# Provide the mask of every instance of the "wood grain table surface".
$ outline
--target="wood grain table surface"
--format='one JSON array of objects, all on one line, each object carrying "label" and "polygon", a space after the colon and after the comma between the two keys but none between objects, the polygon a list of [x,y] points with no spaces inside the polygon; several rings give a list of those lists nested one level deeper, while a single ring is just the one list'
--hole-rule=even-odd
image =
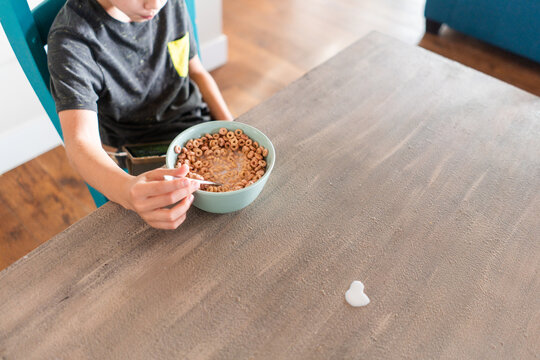
[{"label": "wood grain table surface", "polygon": [[[175,232],[152,229],[134,214],[113,203],[106,204],[0,273],[0,359],[406,359],[530,359],[540,358],[540,98],[417,47],[407,45],[379,33],[371,33],[238,119],[263,131],[275,144],[277,161],[266,187],[253,204],[237,213],[218,215],[190,209],[187,221]],[[362,281],[372,302],[366,307],[352,308],[343,297],[353,279]]]}]

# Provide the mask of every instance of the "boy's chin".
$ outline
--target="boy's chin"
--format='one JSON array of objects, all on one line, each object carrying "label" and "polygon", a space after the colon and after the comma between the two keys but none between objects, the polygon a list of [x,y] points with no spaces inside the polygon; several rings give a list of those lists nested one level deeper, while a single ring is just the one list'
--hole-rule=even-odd
[{"label": "boy's chin", "polygon": [[153,19],[154,17],[155,16],[150,16],[146,17],[142,16],[138,16],[134,18],[130,18],[131,20],[131,22],[146,22]]},{"label": "boy's chin", "polygon": [[156,16],[144,16],[137,15],[133,16],[130,16],[129,18],[129,22],[146,22],[151,20]]}]

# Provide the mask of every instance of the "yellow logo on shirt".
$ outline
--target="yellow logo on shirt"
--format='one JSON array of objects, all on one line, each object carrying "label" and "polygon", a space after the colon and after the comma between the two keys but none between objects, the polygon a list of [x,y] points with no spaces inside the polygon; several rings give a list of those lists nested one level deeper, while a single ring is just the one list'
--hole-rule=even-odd
[{"label": "yellow logo on shirt", "polygon": [[178,73],[182,77],[186,77],[188,74],[189,52],[190,48],[189,33],[187,33],[181,38],[167,43],[168,49],[174,66]]}]

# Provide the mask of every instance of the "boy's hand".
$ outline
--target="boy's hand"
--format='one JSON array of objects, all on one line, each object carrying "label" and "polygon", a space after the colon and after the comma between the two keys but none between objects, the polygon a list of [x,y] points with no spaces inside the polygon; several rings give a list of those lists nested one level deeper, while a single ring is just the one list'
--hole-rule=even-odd
[{"label": "boy's hand", "polygon": [[[186,213],[193,201],[193,192],[199,188],[200,184],[185,177],[189,170],[188,166],[184,165],[176,169],[164,169],[162,168],[150,171],[133,178],[133,180],[129,185],[128,193],[130,208],[135,211],[152,227],[163,229],[176,229],[186,219]],[[164,180],[164,175],[171,175],[180,179]],[[165,207],[173,204],[177,204],[170,208]]]}]

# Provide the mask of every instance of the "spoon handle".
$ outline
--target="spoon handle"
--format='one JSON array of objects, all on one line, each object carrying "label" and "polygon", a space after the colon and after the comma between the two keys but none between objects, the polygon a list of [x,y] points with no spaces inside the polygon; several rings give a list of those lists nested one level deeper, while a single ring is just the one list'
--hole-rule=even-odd
[{"label": "spoon handle", "polygon": [[[222,184],[205,180],[194,179],[192,178],[187,178],[193,181],[199,182],[200,184],[204,184],[217,186],[221,186]],[[164,175],[164,179],[167,180],[171,180],[179,178],[174,176],[168,175]]]}]

